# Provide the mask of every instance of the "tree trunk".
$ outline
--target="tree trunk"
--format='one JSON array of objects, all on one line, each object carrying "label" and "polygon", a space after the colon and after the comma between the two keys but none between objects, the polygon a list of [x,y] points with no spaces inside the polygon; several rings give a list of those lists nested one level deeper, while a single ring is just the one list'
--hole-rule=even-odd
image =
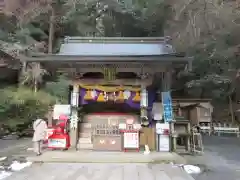
[{"label": "tree trunk", "polygon": [[229,108],[231,116],[231,123],[234,124],[234,119],[235,121],[233,109],[232,99],[230,95],[228,96],[229,100]]},{"label": "tree trunk", "polygon": [[38,73],[34,75],[34,92],[37,93],[39,86],[38,88],[39,83],[39,79],[42,78],[39,76],[42,76],[40,72],[41,71],[41,67],[40,63],[35,63],[34,66],[37,66],[33,69],[38,72],[34,72],[36,73]]},{"label": "tree trunk", "polygon": [[36,79],[34,81],[34,92],[37,93],[38,89],[38,83]]},{"label": "tree trunk", "polygon": [[22,64],[22,66],[18,72],[19,72],[18,77],[18,86],[20,86],[24,85],[25,78],[24,75],[27,69],[27,65],[26,61],[23,61]]},{"label": "tree trunk", "polygon": [[49,31],[48,46],[48,53],[49,53],[51,54],[53,50],[54,33],[54,26],[55,12],[54,8],[52,8],[49,27]]}]

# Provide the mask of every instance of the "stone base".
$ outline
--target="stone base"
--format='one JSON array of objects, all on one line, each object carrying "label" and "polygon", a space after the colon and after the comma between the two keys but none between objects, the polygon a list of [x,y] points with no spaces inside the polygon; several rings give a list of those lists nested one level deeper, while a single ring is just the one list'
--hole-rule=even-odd
[{"label": "stone base", "polygon": [[85,151],[63,151],[65,152],[57,151],[48,151],[43,154],[39,156],[28,157],[27,160],[34,162],[53,162],[86,163],[151,163],[155,164],[164,163],[169,163],[171,162],[179,164],[185,164],[186,162],[184,158],[175,153],[165,152],[152,152],[148,155],[147,156],[142,153],[136,152],[125,152],[127,153],[121,152],[107,152]]}]

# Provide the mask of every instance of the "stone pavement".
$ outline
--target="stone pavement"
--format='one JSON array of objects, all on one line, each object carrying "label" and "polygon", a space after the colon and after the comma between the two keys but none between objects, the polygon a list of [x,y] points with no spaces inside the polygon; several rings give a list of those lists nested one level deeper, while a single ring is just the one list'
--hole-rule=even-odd
[{"label": "stone pavement", "polygon": [[165,152],[151,152],[150,154],[146,155],[145,155],[141,152],[107,152],[85,151],[78,151],[70,150],[68,151],[48,151],[44,152],[41,156],[33,156],[27,157],[28,161],[35,162],[59,162],[80,163],[156,163],[167,163],[172,162],[178,164],[185,164],[186,162],[184,158],[175,153]]},{"label": "stone pavement", "polygon": [[27,138],[24,138],[20,139],[16,139],[8,140],[4,140],[0,139],[0,156],[9,156],[17,154],[22,153],[29,147],[32,146],[32,142],[31,139]]},{"label": "stone pavement", "polygon": [[154,180],[158,179],[165,180],[195,180],[190,176],[184,172],[184,170],[178,167],[174,167],[169,164],[162,164],[130,163],[117,163],[81,163],[37,163],[32,165],[32,166],[14,174],[5,180],[29,180],[33,179],[38,180]]},{"label": "stone pavement", "polygon": [[184,156],[188,163],[202,167],[203,171],[203,173],[193,176],[197,180],[240,180],[240,139],[236,137],[229,137],[209,136],[205,135],[207,136],[203,136],[204,149],[204,153],[203,156]]}]

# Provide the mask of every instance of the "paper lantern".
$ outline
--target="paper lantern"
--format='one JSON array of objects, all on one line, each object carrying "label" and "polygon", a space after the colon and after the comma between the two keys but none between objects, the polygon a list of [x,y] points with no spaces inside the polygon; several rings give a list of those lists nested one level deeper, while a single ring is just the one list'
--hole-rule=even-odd
[{"label": "paper lantern", "polygon": [[105,102],[105,98],[103,92],[100,92],[100,93],[97,99],[98,102]]},{"label": "paper lantern", "polygon": [[131,92],[129,90],[125,90],[123,93],[124,97],[125,100],[129,99],[131,96]]},{"label": "paper lantern", "polygon": [[107,93],[106,96],[108,101],[115,101],[116,97],[115,96],[115,92],[113,93]]},{"label": "paper lantern", "polygon": [[124,95],[123,91],[120,91],[116,99],[118,101],[124,101]]},{"label": "paper lantern", "polygon": [[133,99],[133,101],[138,102],[140,102],[141,99],[140,92],[136,92],[136,94]]},{"label": "paper lantern", "polygon": [[87,90],[85,96],[84,95],[84,100],[92,100],[91,90]]}]

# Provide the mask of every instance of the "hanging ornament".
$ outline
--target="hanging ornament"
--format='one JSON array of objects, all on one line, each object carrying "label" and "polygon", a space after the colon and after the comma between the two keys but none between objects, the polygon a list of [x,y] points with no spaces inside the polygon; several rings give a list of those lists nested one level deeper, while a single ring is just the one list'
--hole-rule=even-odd
[{"label": "hanging ornament", "polygon": [[105,102],[105,100],[104,93],[102,92],[100,92],[98,97],[97,100],[99,102]]},{"label": "hanging ornament", "polygon": [[92,98],[95,99],[97,95],[97,94],[96,90],[92,90],[91,93]]},{"label": "hanging ornament", "polygon": [[125,90],[123,93],[124,97],[125,100],[129,99],[131,95],[131,92],[129,90]]},{"label": "hanging ornament", "polygon": [[108,101],[109,99],[108,93],[106,92],[103,93],[103,94],[105,101]]},{"label": "hanging ornament", "polygon": [[116,99],[116,101],[124,101],[125,98],[124,97],[123,91],[119,91],[118,95]]},{"label": "hanging ornament", "polygon": [[133,101],[138,102],[142,101],[141,100],[140,92],[136,92],[136,94],[133,99]]},{"label": "hanging ornament", "polygon": [[84,100],[92,100],[93,99],[92,96],[91,90],[88,89],[86,92],[85,97],[84,95]]}]

